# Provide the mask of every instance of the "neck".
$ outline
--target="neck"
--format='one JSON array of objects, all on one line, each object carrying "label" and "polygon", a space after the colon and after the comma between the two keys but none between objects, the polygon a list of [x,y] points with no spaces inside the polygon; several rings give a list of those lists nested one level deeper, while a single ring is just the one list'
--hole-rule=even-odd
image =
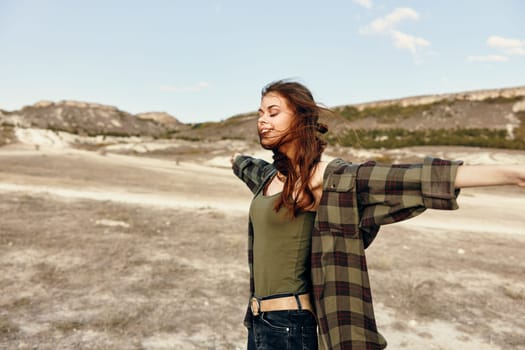
[{"label": "neck", "polygon": [[297,152],[296,151],[296,146],[295,142],[289,142],[282,145],[278,148],[278,152],[284,154],[289,160],[293,161],[295,158]]}]

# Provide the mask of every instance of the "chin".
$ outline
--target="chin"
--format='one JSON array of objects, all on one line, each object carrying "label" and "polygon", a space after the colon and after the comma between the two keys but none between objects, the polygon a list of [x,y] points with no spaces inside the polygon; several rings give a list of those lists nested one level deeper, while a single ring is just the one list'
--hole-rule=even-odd
[{"label": "chin", "polygon": [[260,144],[262,148],[266,149],[270,150],[268,149],[272,149],[274,148],[273,145],[268,142],[266,142],[262,140],[260,140]]}]

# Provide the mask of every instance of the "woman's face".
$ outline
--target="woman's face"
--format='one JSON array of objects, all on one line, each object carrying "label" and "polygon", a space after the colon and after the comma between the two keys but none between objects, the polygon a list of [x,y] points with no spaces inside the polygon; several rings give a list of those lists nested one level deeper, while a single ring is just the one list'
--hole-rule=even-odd
[{"label": "woman's face", "polygon": [[281,141],[283,136],[287,134],[290,129],[294,115],[294,111],[290,108],[286,99],[278,94],[273,92],[270,92],[262,97],[260,107],[258,111],[259,116],[257,126],[261,145],[265,148],[270,149],[277,145],[282,146]]}]

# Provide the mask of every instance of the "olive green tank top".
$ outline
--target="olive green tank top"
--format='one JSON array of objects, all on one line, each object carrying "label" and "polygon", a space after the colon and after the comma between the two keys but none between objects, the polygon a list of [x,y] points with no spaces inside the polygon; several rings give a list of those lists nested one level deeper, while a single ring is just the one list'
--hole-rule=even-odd
[{"label": "olive green tank top", "polygon": [[311,245],[311,234],[315,217],[315,212],[305,212],[291,219],[283,207],[277,212],[272,208],[280,193],[264,196],[261,191],[252,201],[249,213],[254,232],[253,251],[253,268],[255,296],[262,297],[279,294],[298,293],[310,292],[310,264],[309,260]]}]

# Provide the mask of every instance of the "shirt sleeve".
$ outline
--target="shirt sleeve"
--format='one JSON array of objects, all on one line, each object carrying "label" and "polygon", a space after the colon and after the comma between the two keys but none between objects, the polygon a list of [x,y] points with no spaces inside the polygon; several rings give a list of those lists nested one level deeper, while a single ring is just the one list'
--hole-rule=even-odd
[{"label": "shirt sleeve", "polygon": [[401,221],[417,216],[427,209],[453,210],[458,208],[456,199],[460,190],[455,188],[455,180],[458,166],[462,165],[462,161],[451,161],[427,157],[422,164],[381,164],[374,162],[368,162],[361,165],[358,171],[356,185],[361,219],[360,226],[365,227],[377,226]]},{"label": "shirt sleeve", "polygon": [[238,155],[234,160],[232,167],[234,174],[242,180],[249,188],[254,194],[261,184],[264,178],[268,171],[271,171],[271,164],[261,159],[254,158],[249,156],[242,155]]}]

